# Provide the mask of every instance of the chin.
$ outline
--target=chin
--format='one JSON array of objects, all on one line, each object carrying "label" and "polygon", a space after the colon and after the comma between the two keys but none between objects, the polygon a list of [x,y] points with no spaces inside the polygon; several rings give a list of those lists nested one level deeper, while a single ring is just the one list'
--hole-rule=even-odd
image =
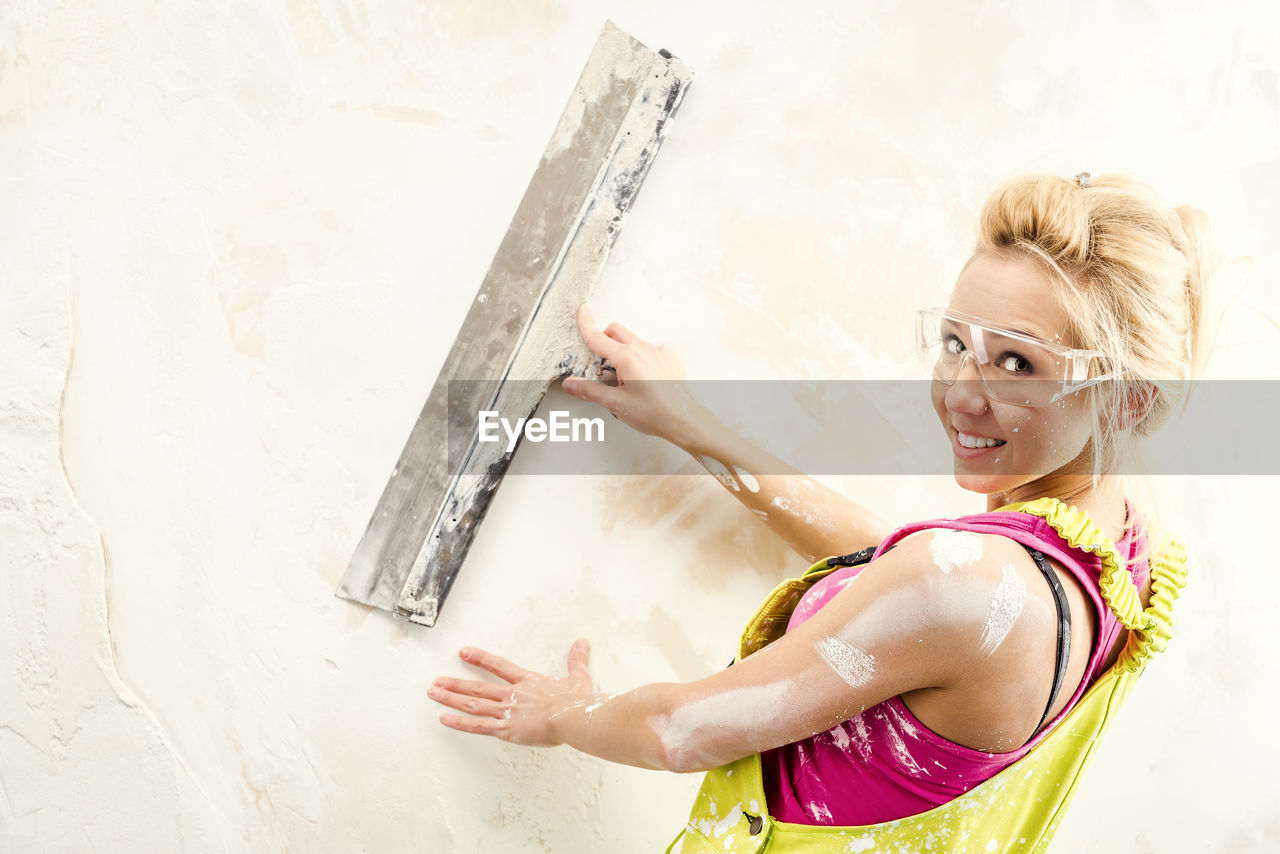
[{"label": "chin", "polygon": [[1019,478],[1004,474],[969,472],[955,470],[954,479],[958,486],[965,490],[986,495],[1010,491],[1026,482],[1026,478]]}]

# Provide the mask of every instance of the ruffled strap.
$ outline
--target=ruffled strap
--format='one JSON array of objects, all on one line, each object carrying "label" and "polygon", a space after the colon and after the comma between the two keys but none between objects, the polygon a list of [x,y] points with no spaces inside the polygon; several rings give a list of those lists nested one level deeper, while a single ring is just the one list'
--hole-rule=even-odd
[{"label": "ruffled strap", "polygon": [[1185,546],[1181,541],[1171,537],[1151,559],[1152,596],[1148,608],[1143,611],[1138,591],[1124,569],[1114,544],[1098,527],[1086,512],[1052,497],[1042,497],[1032,501],[1018,502],[1000,507],[1000,511],[1024,512],[1044,518],[1071,546],[1091,552],[1100,558],[1102,565],[1099,584],[1104,600],[1121,625],[1132,632],[1124,656],[1126,667],[1136,668],[1156,653],[1163,651],[1172,635],[1172,606],[1180,591],[1185,585],[1188,573]]}]

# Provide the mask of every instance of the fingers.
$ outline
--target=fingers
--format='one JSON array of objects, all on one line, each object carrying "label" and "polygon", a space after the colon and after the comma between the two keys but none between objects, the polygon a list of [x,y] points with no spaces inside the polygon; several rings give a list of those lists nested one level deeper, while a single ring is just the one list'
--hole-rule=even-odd
[{"label": "fingers", "polygon": [[573,645],[570,650],[568,658],[568,664],[570,675],[577,673],[583,675],[587,675],[587,668],[590,651],[589,641],[584,638],[580,638]]},{"label": "fingers", "polygon": [[533,674],[502,657],[476,648],[464,647],[459,654],[462,659],[468,663],[478,666],[509,682],[513,683],[528,677]]},{"label": "fingers", "polygon": [[487,717],[465,717],[446,713],[440,716],[441,723],[451,728],[464,732],[478,734],[492,735],[496,737],[504,737],[505,727],[505,722],[501,720]]},{"label": "fingers", "polygon": [[509,700],[513,691],[509,685],[448,677],[439,677],[434,681],[434,686],[456,693],[499,702]]},{"label": "fingers", "polygon": [[601,405],[616,415],[622,410],[623,402],[622,392],[618,391],[615,387],[581,377],[566,377],[562,382],[562,388],[568,393],[581,399]]},{"label": "fingers", "polygon": [[624,350],[625,344],[621,341],[607,335],[596,327],[592,310],[584,303],[579,309],[577,318],[580,331],[584,340],[592,351],[616,363]]},{"label": "fingers", "polygon": [[503,719],[506,715],[508,706],[502,703],[454,692],[438,686],[432,686],[428,691],[428,697],[448,707],[474,715]]},{"label": "fingers", "polygon": [[630,344],[645,343],[643,339],[622,324],[616,321],[611,323],[603,330],[604,334],[616,340],[626,344]]}]

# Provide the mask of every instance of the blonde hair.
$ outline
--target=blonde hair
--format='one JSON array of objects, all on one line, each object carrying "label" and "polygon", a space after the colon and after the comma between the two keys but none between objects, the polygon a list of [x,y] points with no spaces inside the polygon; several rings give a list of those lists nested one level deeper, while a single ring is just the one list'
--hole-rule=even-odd
[{"label": "blonde hair", "polygon": [[[1085,450],[1092,457],[1094,482],[1125,458],[1134,439],[1152,434],[1166,421],[1203,370],[1206,355],[1205,330],[1206,296],[1213,278],[1222,265],[1221,256],[1212,249],[1207,214],[1190,206],[1171,207],[1147,184],[1122,174],[1101,174],[1083,186],[1074,178],[1038,173],[1009,178],[994,191],[982,207],[975,253],[1005,258],[1028,256],[1040,262],[1054,284],[1054,295],[1068,315],[1069,345],[1102,352],[1102,371],[1114,371],[1119,378],[1088,389],[1094,416],[1093,434]],[[1150,396],[1150,407],[1136,423],[1125,421],[1136,413],[1135,402]],[[1149,542],[1146,554],[1169,535],[1164,529]]]}]

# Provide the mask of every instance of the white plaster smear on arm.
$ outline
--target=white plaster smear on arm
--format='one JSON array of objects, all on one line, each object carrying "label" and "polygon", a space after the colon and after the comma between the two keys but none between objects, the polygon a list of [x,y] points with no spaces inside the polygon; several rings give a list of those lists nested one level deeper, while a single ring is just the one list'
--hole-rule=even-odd
[{"label": "white plaster smear on arm", "polygon": [[700,458],[704,465],[722,484],[736,492],[740,491],[736,480],[725,465],[717,459],[706,455],[701,455]]},{"label": "white plaster smear on arm", "polygon": [[874,656],[864,650],[837,637],[820,638],[815,645],[818,652],[831,669],[853,688],[861,687],[867,684],[874,674]]},{"label": "white plaster smear on arm", "polygon": [[987,655],[992,654],[1000,645],[1014,625],[1024,606],[1026,591],[1025,583],[1012,564],[1001,563],[1002,578],[996,588],[988,610],[980,641],[980,651]]},{"label": "white plaster smear on arm", "polygon": [[734,469],[742,483],[750,492],[755,493],[759,491],[759,485],[756,479],[746,470],[739,466],[734,465]]},{"label": "white plaster smear on arm", "polygon": [[948,574],[955,570],[972,564],[981,558],[983,554],[982,538],[975,533],[950,529],[942,529],[935,533],[930,543],[930,552],[935,563],[942,572]]},{"label": "white plaster smear on arm", "polygon": [[707,742],[727,730],[735,734],[748,736],[762,733],[777,719],[784,700],[794,687],[790,679],[779,682],[728,690],[687,703],[674,709],[669,716],[659,714],[648,721],[661,741],[672,768],[687,766],[692,759],[709,759],[712,751]]}]

